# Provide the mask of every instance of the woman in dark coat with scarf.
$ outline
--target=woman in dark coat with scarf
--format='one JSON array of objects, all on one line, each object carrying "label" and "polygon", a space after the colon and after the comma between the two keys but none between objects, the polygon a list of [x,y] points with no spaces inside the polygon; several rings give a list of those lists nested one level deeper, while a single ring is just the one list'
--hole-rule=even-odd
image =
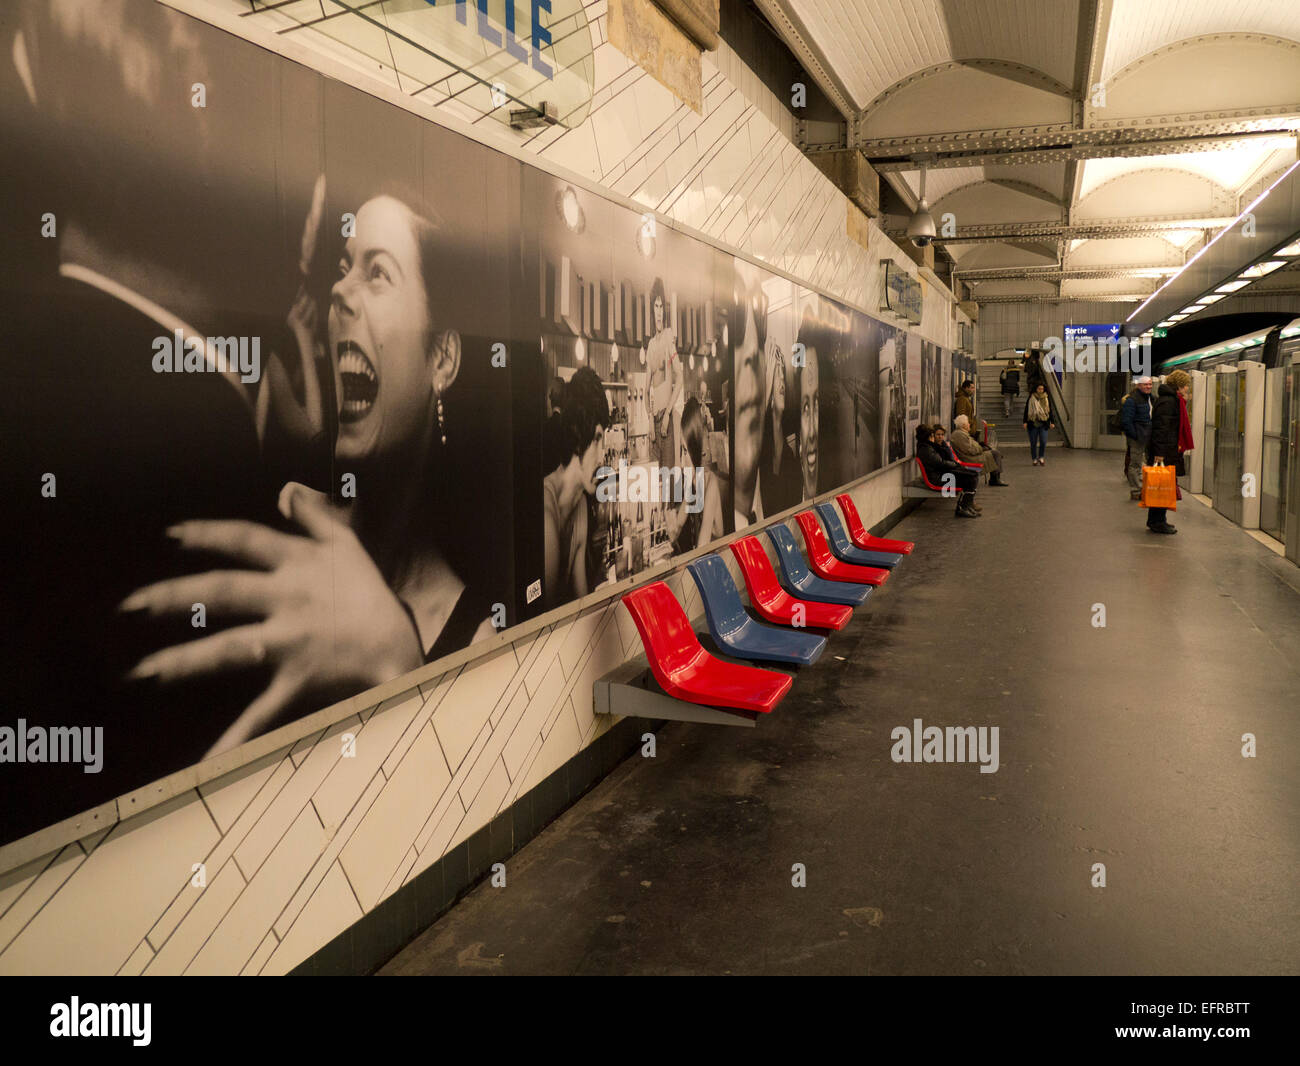
[{"label": "woman in dark coat with scarf", "polygon": [[973,506],[978,480],[978,473],[960,465],[933,445],[931,428],[923,423],[916,428],[916,454],[925,469],[927,477],[931,483],[943,486],[945,476],[951,475],[955,480],[955,486],[960,490],[954,516],[972,518],[980,516]]},{"label": "woman in dark coat with scarf", "polygon": [[[1146,452],[1148,465],[1162,461],[1174,467],[1177,476],[1185,476],[1185,470],[1182,455],[1194,447],[1186,404],[1186,397],[1190,390],[1192,379],[1186,371],[1174,370],[1159,387],[1151,414],[1151,429]],[[1178,530],[1166,521],[1167,508],[1147,508],[1147,526],[1150,531],[1163,534],[1174,534]]]}]

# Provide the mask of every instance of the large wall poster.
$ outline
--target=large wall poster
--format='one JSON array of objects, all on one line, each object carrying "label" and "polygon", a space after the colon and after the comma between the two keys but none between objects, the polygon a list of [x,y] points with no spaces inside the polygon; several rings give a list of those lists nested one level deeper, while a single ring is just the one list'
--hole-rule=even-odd
[{"label": "large wall poster", "polygon": [[[510,368],[492,365],[492,347],[511,344],[519,163],[156,3],[127,5],[99,35],[79,31],[101,17],[95,4],[6,4],[4,25],[31,74],[0,82],[0,113],[15,181],[5,191],[12,241],[0,277],[8,344],[3,476],[12,506],[2,566],[4,670],[13,715],[0,722],[0,839],[9,840],[102,802],[456,650],[514,620]],[[191,107],[189,84],[208,83],[208,107]]]},{"label": "large wall poster", "polygon": [[920,421],[928,425],[940,423],[946,426],[949,420],[941,405],[942,401],[941,374],[942,370],[941,352],[940,347],[924,339],[921,343],[921,412]]},{"label": "large wall poster", "polygon": [[892,325],[878,322],[877,331],[879,338],[878,354],[880,434],[882,449],[882,466],[908,457],[912,450],[907,433],[906,378],[906,334]]},{"label": "large wall poster", "polygon": [[[0,469],[11,510],[1,564],[4,669],[12,713],[0,719],[0,843],[79,813],[593,591],[633,576],[909,455],[908,400],[921,386],[920,339],[664,224],[158,4],[130,4],[94,39],[79,32],[99,15],[95,0],[13,0],[0,21],[11,63],[0,64],[0,127],[12,151],[3,211],[11,246],[0,269],[9,387],[2,390],[6,444]],[[208,107],[190,106],[193,81],[209,84]]]},{"label": "large wall poster", "polygon": [[733,492],[734,528],[739,529],[795,505],[802,497],[802,477],[792,443],[796,408],[790,397],[793,368],[788,365],[795,341],[793,320],[794,284],[742,259],[733,259],[734,282],[727,338],[732,355],[735,417],[732,421],[732,452],[736,460]]},{"label": "large wall poster", "polygon": [[954,381],[958,369],[957,362],[958,358],[954,352],[946,349],[940,349],[940,361],[941,395],[939,408],[941,413],[940,421],[945,425],[949,424],[954,408],[956,392]]},{"label": "large wall poster", "polygon": [[704,545],[731,529],[731,463],[723,408],[730,380],[726,330],[730,285],[718,293],[718,253],[709,246],[531,167],[525,175],[525,217],[535,220],[538,233],[539,344],[547,388],[534,405],[545,422],[540,483],[543,506],[544,570],[541,583],[542,607],[554,607]]},{"label": "large wall poster", "polygon": [[905,342],[906,376],[905,374],[907,420],[906,429],[908,456],[914,455],[916,430],[921,421],[922,361],[922,351],[925,343],[917,333],[907,333]]}]

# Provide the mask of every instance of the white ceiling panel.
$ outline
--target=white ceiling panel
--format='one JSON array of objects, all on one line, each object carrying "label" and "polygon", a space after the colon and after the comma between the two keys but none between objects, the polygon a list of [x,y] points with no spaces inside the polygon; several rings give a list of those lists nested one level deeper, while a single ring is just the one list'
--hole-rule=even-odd
[{"label": "white ceiling panel", "polygon": [[809,43],[819,50],[847,90],[856,107],[863,110],[882,91],[912,73],[952,59],[942,7],[938,0],[910,0],[905,4],[883,0],[784,0],[783,6],[801,21],[812,39]]},{"label": "white ceiling panel", "polygon": [[1105,81],[1135,60],[1165,45],[1189,38],[1209,34],[1235,32],[1263,33],[1300,41],[1300,3],[1291,0],[1114,0],[1102,76]]},{"label": "white ceiling panel", "polygon": [[1126,174],[1150,169],[1192,172],[1234,193],[1244,186],[1276,150],[1271,139],[1252,142],[1241,142],[1226,150],[1143,157],[1092,159],[1084,162],[1079,196],[1084,197],[1108,181]]}]

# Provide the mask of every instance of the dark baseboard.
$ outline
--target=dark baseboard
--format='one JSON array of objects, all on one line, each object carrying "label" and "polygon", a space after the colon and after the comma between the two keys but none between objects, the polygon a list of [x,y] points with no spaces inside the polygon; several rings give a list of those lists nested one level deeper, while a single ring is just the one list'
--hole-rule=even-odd
[{"label": "dark baseboard", "polygon": [[881,536],[887,533],[910,513],[924,502],[924,498],[911,498],[904,496],[902,504],[868,529],[869,533],[874,536]]},{"label": "dark baseboard", "polygon": [[641,746],[643,733],[657,731],[663,723],[624,718],[523,796],[511,806],[385,900],[291,971],[291,976],[354,976],[374,973],[488,875],[493,864],[507,860]]}]

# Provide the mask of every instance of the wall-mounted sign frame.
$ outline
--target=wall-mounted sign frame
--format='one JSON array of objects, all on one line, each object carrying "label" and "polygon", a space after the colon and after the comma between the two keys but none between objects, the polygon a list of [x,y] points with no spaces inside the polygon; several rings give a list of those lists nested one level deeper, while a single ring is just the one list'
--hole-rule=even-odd
[{"label": "wall-mounted sign frame", "polygon": [[402,89],[411,94],[455,86],[457,97],[506,123],[523,108],[567,127],[580,126],[590,112],[595,77],[592,36],[582,0],[330,0],[325,18],[316,5],[271,4],[251,14],[279,24],[298,22],[301,28],[290,32],[328,37],[334,52],[339,44],[366,61],[396,70]]},{"label": "wall-mounted sign frame", "polygon": [[881,267],[881,292],[880,309],[894,314],[915,325],[920,325],[923,301],[923,295],[920,282],[904,270],[892,259],[882,259],[880,263]]}]

